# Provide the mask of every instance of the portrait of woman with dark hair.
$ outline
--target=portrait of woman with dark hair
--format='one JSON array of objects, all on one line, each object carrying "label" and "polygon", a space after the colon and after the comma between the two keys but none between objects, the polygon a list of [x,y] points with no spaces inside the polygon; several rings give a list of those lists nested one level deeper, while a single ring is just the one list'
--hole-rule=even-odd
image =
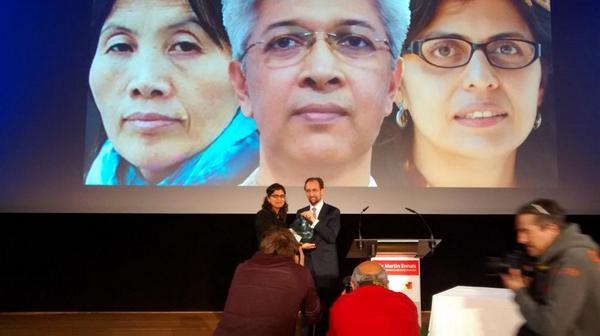
[{"label": "portrait of woman with dark hair", "polygon": [[380,185],[398,185],[424,187],[518,187],[551,186],[556,184],[555,118],[552,109],[552,49],[550,23],[550,2],[540,0],[416,0],[411,2],[411,24],[402,54],[405,72],[396,101],[398,107],[390,119],[383,128],[374,151],[376,167],[374,175]]},{"label": "portrait of woman with dark hair", "polygon": [[227,70],[231,57],[229,41],[222,25],[220,1],[195,0],[117,0],[94,2],[93,30],[96,47],[89,73],[89,83],[93,100],[89,113],[99,113],[102,124],[99,141],[88,148],[91,157],[85,179],[85,185],[191,185],[224,184],[235,185],[240,182],[235,178],[247,175],[258,162],[258,134],[253,120],[245,117],[239,112],[232,87],[228,79]]}]

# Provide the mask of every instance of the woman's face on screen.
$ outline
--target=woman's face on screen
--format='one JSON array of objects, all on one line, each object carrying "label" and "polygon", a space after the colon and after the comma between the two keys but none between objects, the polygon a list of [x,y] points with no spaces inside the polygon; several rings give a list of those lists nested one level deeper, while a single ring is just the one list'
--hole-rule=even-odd
[{"label": "woman's face on screen", "polygon": [[235,108],[235,98],[227,76],[227,67],[231,57],[228,51],[220,49],[209,37],[199,24],[188,2],[184,0],[118,0],[103,26],[89,76],[89,83],[108,136],[122,156],[143,172],[166,172],[191,156],[201,151],[214,140],[231,119]]},{"label": "woman's face on screen", "polygon": [[[542,74],[540,59],[521,69],[503,69],[492,66],[488,61],[482,49],[478,49],[473,55],[468,64],[457,68],[442,68],[431,65],[415,54],[405,54],[405,75],[402,87],[405,108],[409,110],[415,126],[415,156],[422,149],[451,157],[474,158],[486,158],[501,157],[515,153],[516,149],[526,138],[532,130],[538,106],[541,101],[542,91],[540,87]],[[509,0],[495,1],[483,0],[461,1],[447,0],[440,5],[432,22],[418,35],[417,39],[454,35],[475,43],[484,43],[503,35],[530,41],[534,41],[532,33],[526,23]]]}]

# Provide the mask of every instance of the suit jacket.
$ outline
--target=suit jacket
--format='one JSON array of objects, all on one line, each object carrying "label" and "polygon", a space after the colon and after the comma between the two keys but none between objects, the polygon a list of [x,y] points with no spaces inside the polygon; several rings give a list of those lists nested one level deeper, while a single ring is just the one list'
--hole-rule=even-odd
[{"label": "suit jacket", "polygon": [[[335,278],[339,277],[339,271],[336,241],[340,228],[340,213],[339,209],[331,205],[324,203],[318,217],[319,222],[314,229],[314,241],[317,249],[305,251],[305,265],[311,272],[315,278]],[[311,208],[308,206],[297,210],[297,216],[299,217],[301,213]]]}]

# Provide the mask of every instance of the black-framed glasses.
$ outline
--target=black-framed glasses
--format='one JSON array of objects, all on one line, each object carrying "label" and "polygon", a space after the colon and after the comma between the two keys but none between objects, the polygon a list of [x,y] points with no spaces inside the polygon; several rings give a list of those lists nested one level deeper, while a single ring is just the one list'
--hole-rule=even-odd
[{"label": "black-framed glasses", "polygon": [[272,194],[268,196],[272,198],[275,199],[286,199],[286,195],[284,194]]},{"label": "black-framed glasses", "polygon": [[291,29],[276,32],[272,37],[250,44],[241,55],[240,60],[243,60],[250,50],[260,45],[264,46],[258,49],[262,57],[265,64],[272,67],[285,67],[293,65],[299,62],[308,54],[312,47],[317,41],[318,36],[321,34],[331,50],[342,59],[347,62],[354,65],[363,65],[368,62],[375,53],[383,48],[377,46],[382,43],[391,54],[390,44],[388,40],[371,36],[370,31],[359,28],[350,28],[336,32],[309,32],[305,30]]},{"label": "black-framed glasses", "polygon": [[461,67],[469,63],[475,51],[479,49],[483,51],[489,63],[493,66],[504,69],[518,69],[523,68],[531,64],[536,60],[541,57],[541,43],[520,39],[497,39],[484,43],[475,43],[461,38],[453,37],[437,37],[413,41],[406,50],[406,52],[416,54],[429,64],[442,68],[454,68]]}]

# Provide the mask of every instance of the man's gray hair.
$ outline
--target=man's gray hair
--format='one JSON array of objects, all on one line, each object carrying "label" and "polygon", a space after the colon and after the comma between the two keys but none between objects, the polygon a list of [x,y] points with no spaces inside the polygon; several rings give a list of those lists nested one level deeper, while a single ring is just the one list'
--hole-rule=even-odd
[{"label": "man's gray hair", "polygon": [[[223,6],[223,23],[225,27],[231,43],[233,58],[237,60],[241,58],[257,19],[257,14],[256,10],[260,0],[222,0]],[[385,28],[387,37],[390,43],[391,52],[394,60],[398,59],[410,24],[410,17],[409,0],[371,0],[375,1],[379,16]],[[345,9],[340,8],[341,12]]]},{"label": "man's gray hair", "polygon": [[383,268],[376,274],[364,274],[360,272],[359,266],[356,266],[352,274],[351,280],[359,287],[363,285],[377,285],[387,287],[388,283],[388,279],[387,274]]}]

